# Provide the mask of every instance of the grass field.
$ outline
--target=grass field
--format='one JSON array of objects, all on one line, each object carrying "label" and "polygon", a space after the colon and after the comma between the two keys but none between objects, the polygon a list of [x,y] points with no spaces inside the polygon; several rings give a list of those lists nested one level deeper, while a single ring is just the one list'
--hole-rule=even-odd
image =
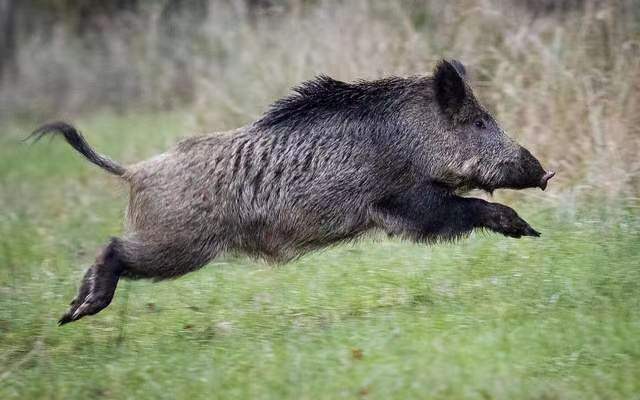
[{"label": "grass field", "polygon": [[[30,129],[9,126],[0,139],[0,399],[175,398],[327,399],[346,398],[397,399],[421,398],[536,399],[639,399],[640,395],[640,217],[636,202],[576,198],[532,191],[497,198],[507,202],[544,235],[540,238],[516,240],[480,233],[458,243],[427,247],[378,237],[312,254],[292,263],[275,267],[241,258],[225,258],[179,280],[158,283],[122,281],[112,305],[101,314],[58,329],[56,321],[76,291],[80,277],[102,244],[121,231],[121,217],[126,201],[126,190],[118,181],[82,160],[61,140],[29,147],[17,141]],[[127,163],[138,160],[167,148],[184,130],[184,119],[178,114],[127,117],[107,115],[77,121],[92,144],[101,151]]]}]

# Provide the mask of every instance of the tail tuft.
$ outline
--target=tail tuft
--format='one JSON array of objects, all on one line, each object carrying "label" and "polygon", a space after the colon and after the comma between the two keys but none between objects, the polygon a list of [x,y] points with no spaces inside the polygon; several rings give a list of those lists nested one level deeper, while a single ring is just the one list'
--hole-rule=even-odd
[{"label": "tail tuft", "polygon": [[47,134],[58,135],[63,135],[66,141],[76,150],[82,154],[85,158],[114,175],[121,176],[126,172],[126,169],[115,161],[106,156],[97,153],[86,141],[80,132],[73,126],[64,122],[58,121],[43,125],[37,129],[28,136],[25,141],[31,140],[35,143]]}]

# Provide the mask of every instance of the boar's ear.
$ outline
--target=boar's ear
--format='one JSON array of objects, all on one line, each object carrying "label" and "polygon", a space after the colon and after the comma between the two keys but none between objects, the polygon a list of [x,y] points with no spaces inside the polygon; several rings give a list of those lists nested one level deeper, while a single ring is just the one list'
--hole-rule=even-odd
[{"label": "boar's ear", "polygon": [[467,95],[466,87],[463,76],[466,74],[466,70],[462,64],[458,61],[454,60],[450,62],[446,60],[442,60],[437,65],[434,72],[434,87],[436,99],[443,112],[453,119],[463,106],[465,102]]},{"label": "boar's ear", "polygon": [[462,77],[466,80],[467,79],[467,75],[466,68],[459,60],[453,59],[448,62],[456,69],[456,70],[459,74]]}]

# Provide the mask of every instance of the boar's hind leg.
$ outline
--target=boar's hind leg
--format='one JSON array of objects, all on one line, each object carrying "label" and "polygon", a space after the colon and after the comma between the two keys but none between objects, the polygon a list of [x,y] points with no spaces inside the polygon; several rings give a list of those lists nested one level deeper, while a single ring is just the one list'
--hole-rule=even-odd
[{"label": "boar's hind leg", "polygon": [[152,279],[156,281],[175,278],[196,270],[202,267],[219,254],[222,241],[218,238],[210,237],[206,239],[174,236],[160,237],[137,233],[132,233],[122,240],[123,258],[127,267],[122,271],[121,277],[129,279]]},{"label": "boar's hind leg", "polygon": [[86,272],[77,296],[70,304],[70,308],[59,320],[60,325],[75,321],[87,315],[96,314],[109,305],[113,297],[119,278],[133,279],[148,278],[156,280],[174,278],[195,270],[203,266],[218,253],[217,242],[210,240],[204,243],[184,241],[157,242],[150,240],[143,241],[136,235],[122,239],[115,238],[107,245],[97,258],[95,262]]},{"label": "boar's hind leg", "polygon": [[114,238],[104,249],[98,257],[95,262],[86,272],[83,279],[77,296],[70,304],[70,309],[59,319],[59,325],[63,325],[67,323],[75,321],[87,315],[92,315],[97,313],[109,305],[112,299],[121,273],[125,266],[121,256],[121,248],[119,240]]}]

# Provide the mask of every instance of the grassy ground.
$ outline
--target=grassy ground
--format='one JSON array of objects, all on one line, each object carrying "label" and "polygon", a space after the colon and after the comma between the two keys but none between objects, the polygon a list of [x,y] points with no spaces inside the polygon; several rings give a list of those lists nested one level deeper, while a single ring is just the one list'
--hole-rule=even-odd
[{"label": "grassy ground", "polygon": [[[122,281],[113,304],[99,315],[58,329],[56,321],[74,294],[83,270],[90,264],[99,246],[121,231],[121,218],[127,192],[112,178],[83,161],[62,140],[30,147],[17,143],[23,132],[13,126],[0,139],[0,398],[84,399],[89,398],[254,398],[258,399],[413,398],[545,399],[640,398],[640,213],[629,203],[601,205],[595,201],[541,201],[548,196],[531,190],[507,201],[544,236],[539,239],[516,240],[481,233],[459,243],[427,247],[377,237],[310,255],[290,264],[274,267],[243,259],[224,259],[179,280],[159,283]],[[137,117],[102,116],[79,122],[93,145],[101,151],[128,163],[166,149],[183,128],[183,120],[178,115]]]}]

